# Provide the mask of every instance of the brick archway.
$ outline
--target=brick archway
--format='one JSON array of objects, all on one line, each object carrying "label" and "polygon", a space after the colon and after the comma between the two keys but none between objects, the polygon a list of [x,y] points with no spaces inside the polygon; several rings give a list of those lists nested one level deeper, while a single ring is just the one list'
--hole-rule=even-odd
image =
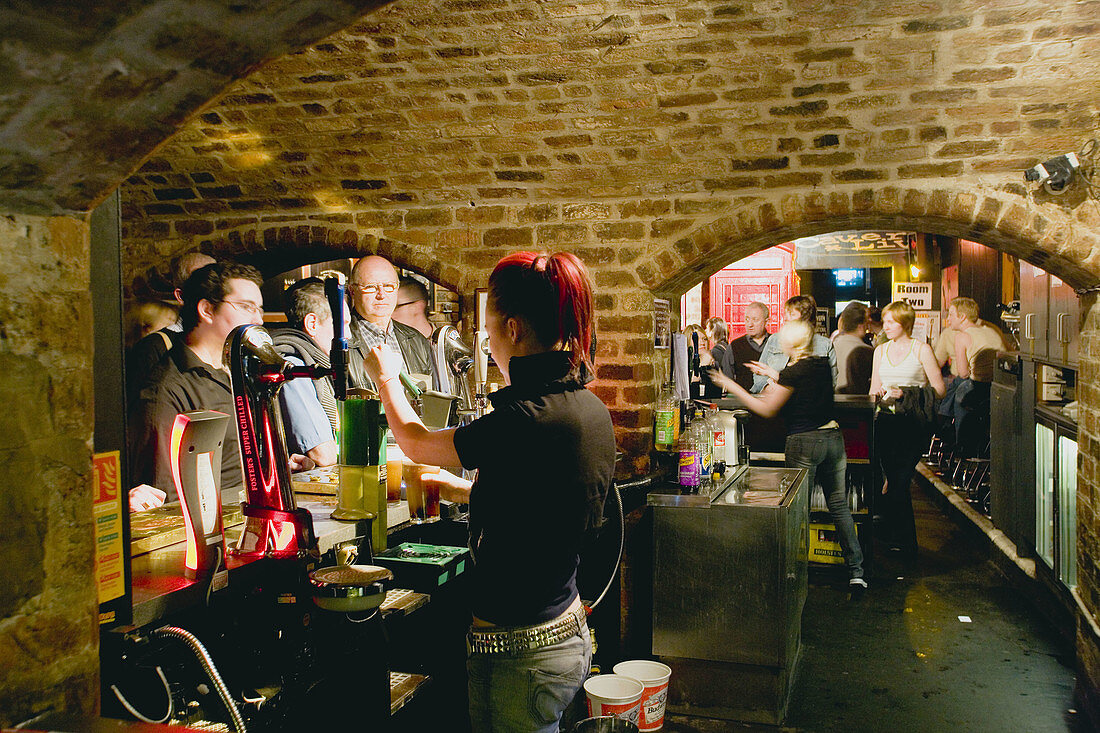
[{"label": "brick archway", "polygon": [[267,277],[304,264],[344,257],[356,258],[371,254],[381,255],[392,261],[396,266],[419,273],[447,288],[462,293],[472,293],[476,286],[469,271],[441,259],[430,244],[416,245],[362,231],[354,226],[314,225],[254,227],[232,231],[216,239],[201,241],[200,248],[216,257],[234,258],[255,266]]},{"label": "brick archway", "polygon": [[679,293],[716,269],[714,263],[729,263],[781,242],[839,230],[890,228],[953,236],[976,241],[1038,265],[1077,288],[1088,288],[1100,283],[1100,240],[1089,226],[1075,221],[1069,213],[1052,205],[1037,205],[1016,191],[949,184],[948,180],[935,180],[924,186],[836,189],[828,192],[816,191],[782,192],[759,198],[728,215],[716,219],[643,258],[634,266],[639,284],[661,294]]}]

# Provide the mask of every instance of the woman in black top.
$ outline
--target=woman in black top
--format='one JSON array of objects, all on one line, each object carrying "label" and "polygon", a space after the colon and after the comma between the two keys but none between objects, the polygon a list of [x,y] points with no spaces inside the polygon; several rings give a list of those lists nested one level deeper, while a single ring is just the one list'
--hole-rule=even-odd
[{"label": "woman in black top", "polygon": [[[790,361],[779,375],[778,382],[770,383],[759,396],[752,395],[733,380],[719,373],[713,377],[715,382],[740,399],[748,409],[764,417],[782,414],[788,430],[785,446],[785,462],[787,466],[807,469],[809,487],[821,484],[833,522],[836,527],[849,573],[849,587],[854,597],[867,588],[862,566],[863,556],[845,494],[846,458],[843,436],[834,417],[832,370],[827,357],[811,356],[813,329],[807,321],[787,321],[775,337]],[[764,369],[752,369],[759,374]]]},{"label": "woman in black top", "polygon": [[469,577],[472,616],[468,664],[471,720],[475,731],[557,731],[561,715],[588,675],[592,646],[575,582],[583,533],[598,520],[614,473],[615,442],[610,414],[601,401],[584,386],[592,369],[587,356],[591,342],[592,296],[587,270],[578,258],[565,252],[547,256],[523,251],[501,259],[490,276],[486,321],[490,351],[508,386],[489,396],[494,410],[464,427],[427,431],[407,401],[399,380],[400,358],[378,346],[365,359],[370,378],[378,386],[390,425],[404,454],[416,463],[460,466],[479,471],[474,484],[442,471],[437,478],[443,498],[470,504],[470,544],[473,561]]}]

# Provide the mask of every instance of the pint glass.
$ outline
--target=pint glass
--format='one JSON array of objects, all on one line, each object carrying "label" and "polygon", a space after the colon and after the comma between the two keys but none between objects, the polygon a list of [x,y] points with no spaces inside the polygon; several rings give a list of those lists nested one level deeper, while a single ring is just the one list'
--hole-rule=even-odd
[{"label": "pint glass", "polygon": [[404,479],[406,487],[406,497],[409,505],[410,519],[413,523],[433,522],[439,520],[439,485],[433,481],[426,482],[422,480],[424,475],[438,472],[438,467],[421,464],[406,459],[403,468]]}]

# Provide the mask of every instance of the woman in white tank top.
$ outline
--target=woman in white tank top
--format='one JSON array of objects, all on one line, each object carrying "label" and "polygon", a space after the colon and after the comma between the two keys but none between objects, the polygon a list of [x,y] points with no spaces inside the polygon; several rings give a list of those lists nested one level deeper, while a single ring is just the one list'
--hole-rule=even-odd
[{"label": "woman in white tank top", "polygon": [[910,335],[915,315],[910,306],[907,313],[903,313],[898,303],[908,307],[907,303],[900,301],[887,306],[883,311],[883,329],[889,340],[875,349],[870,394],[893,400],[900,398],[902,386],[921,387],[930,385],[941,399],[945,391],[941,372],[932,349],[927,343],[915,341]]},{"label": "woman in white tank top", "polygon": [[882,311],[883,329],[889,340],[875,349],[870,394],[881,400],[875,413],[874,432],[875,456],[885,478],[881,499],[881,513],[886,520],[887,540],[893,548],[900,550],[908,561],[917,558],[917,543],[910,488],[916,465],[927,444],[928,436],[913,415],[892,412],[893,404],[902,397],[902,387],[931,387],[939,399],[944,396],[945,388],[938,363],[930,346],[911,337],[915,314],[911,306],[902,300],[887,305]]}]

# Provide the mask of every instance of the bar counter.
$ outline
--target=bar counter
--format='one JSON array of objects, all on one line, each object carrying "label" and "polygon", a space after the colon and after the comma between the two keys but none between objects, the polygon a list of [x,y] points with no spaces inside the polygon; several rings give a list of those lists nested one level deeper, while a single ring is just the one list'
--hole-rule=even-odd
[{"label": "bar counter", "polygon": [[[133,626],[141,626],[159,620],[170,614],[204,603],[208,593],[219,590],[218,582],[210,579],[190,580],[183,576],[185,542],[179,541],[133,557],[131,562],[133,595]],[[299,495],[297,505],[311,512],[320,553],[324,554],[339,543],[352,540],[363,533],[366,523],[333,520],[330,516],[335,506],[335,498],[319,495],[306,496]],[[402,501],[387,504],[387,531],[391,533],[409,522],[408,502]],[[237,576],[244,568],[264,558],[239,558],[231,554],[224,560],[230,577]],[[244,523],[238,519],[237,523],[225,528],[226,548],[233,547]],[[223,516],[240,517],[239,509],[235,511],[233,505],[223,509]]]}]

